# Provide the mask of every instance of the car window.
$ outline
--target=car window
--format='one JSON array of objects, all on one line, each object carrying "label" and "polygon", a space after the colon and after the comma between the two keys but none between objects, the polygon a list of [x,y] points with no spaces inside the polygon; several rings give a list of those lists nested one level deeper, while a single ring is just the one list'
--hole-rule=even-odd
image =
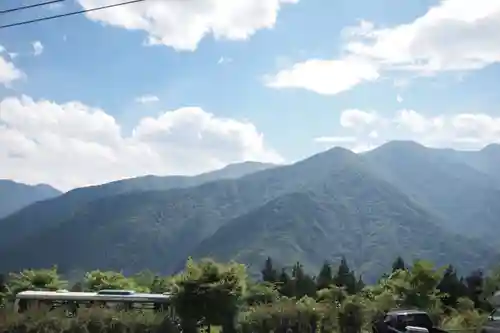
[{"label": "car window", "polygon": [[494,321],[500,321],[500,309],[497,309],[493,311],[491,315]]},{"label": "car window", "polygon": [[402,316],[402,319],[405,326],[411,326],[422,327],[430,329],[433,325],[428,315],[424,314],[408,314],[410,315]]}]

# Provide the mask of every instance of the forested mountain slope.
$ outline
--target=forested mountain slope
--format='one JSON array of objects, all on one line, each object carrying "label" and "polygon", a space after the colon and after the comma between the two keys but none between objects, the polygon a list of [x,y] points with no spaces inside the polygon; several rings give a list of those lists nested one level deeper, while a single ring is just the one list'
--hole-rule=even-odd
[{"label": "forested mountain slope", "polygon": [[5,217],[35,202],[41,201],[59,196],[62,192],[48,185],[42,184],[32,186],[16,182],[10,180],[0,179],[0,219]]},{"label": "forested mountain slope", "polygon": [[[133,272],[145,269],[166,273],[174,272],[188,256],[214,256],[220,259],[235,258],[254,267],[270,255],[281,264],[288,265],[299,259],[308,268],[316,268],[325,258],[345,255],[355,268],[369,277],[386,269],[396,252],[406,257],[418,257],[430,259],[441,265],[452,261],[463,270],[486,266],[498,258],[497,250],[478,240],[470,240],[449,230],[450,220],[435,206],[429,208],[427,202],[417,195],[420,188],[410,181],[403,182],[405,174],[392,171],[403,167],[400,160],[387,158],[383,150],[359,155],[338,147],[291,165],[271,168],[236,179],[219,180],[197,186],[158,191],[147,191],[110,195],[78,205],[78,209],[66,213],[65,218],[21,237],[4,249],[0,255],[1,270],[12,270],[28,267],[45,267],[57,264],[64,271],[99,268]],[[405,168],[428,169],[427,181],[434,181],[448,175],[439,167],[430,168],[434,164],[453,165],[433,158],[423,158],[415,152],[403,157],[410,160]],[[460,162],[451,173],[460,182],[458,175],[465,173],[464,187],[474,185],[495,196],[497,192],[486,186],[488,176]],[[50,207],[43,203],[37,212],[47,222],[47,215],[43,209],[49,207],[59,214],[61,207]],[[380,148],[390,150],[389,156],[400,153],[398,143],[395,150],[390,145]],[[14,217],[0,223],[21,223]],[[416,172],[404,171],[416,178]]]},{"label": "forested mountain slope", "polygon": [[[10,232],[0,234],[0,251],[26,238],[57,226],[77,216],[80,209],[92,201],[123,194],[129,193],[178,188],[186,188],[221,179],[234,179],[258,171],[274,167],[276,165],[253,162],[242,163],[230,165],[222,169],[192,177],[184,176],[167,176],[163,177],[153,176],[140,177],[117,181],[101,185],[74,189],[56,198],[36,203],[25,208],[3,220],[0,220],[0,226]],[[112,208],[112,213],[120,213],[122,204],[118,203],[116,208]]]}]

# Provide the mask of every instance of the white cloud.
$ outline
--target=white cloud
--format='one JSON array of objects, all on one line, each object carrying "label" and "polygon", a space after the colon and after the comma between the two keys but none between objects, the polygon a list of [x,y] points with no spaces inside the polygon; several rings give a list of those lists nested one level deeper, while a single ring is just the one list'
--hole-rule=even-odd
[{"label": "white cloud", "polygon": [[330,142],[362,151],[359,147],[374,147],[392,140],[413,140],[432,147],[453,147],[461,149],[477,149],[491,143],[500,143],[500,118],[481,113],[466,113],[451,115],[428,115],[412,110],[403,109],[398,111],[393,116],[384,116],[373,111],[351,110],[343,111],[338,122],[343,129],[341,134],[351,139],[342,141],[328,140],[324,137],[316,138],[315,142]]},{"label": "white cloud", "polygon": [[218,61],[217,64],[219,64],[230,63],[232,62],[232,58],[223,57],[221,56]]},{"label": "white cloud", "polygon": [[1,44],[0,46],[0,53],[4,52],[5,50],[5,49]]},{"label": "white cloud", "polygon": [[0,176],[28,183],[44,182],[66,189],[78,186],[101,183],[117,179],[148,174],[193,174],[220,167],[226,164],[248,160],[274,162],[282,162],[280,155],[265,145],[263,136],[252,123],[217,117],[197,107],[189,107],[165,112],[158,117],[143,118],[135,127],[130,135],[124,135],[120,126],[113,117],[101,110],[89,107],[79,102],[60,104],[44,100],[35,101],[29,97],[7,98],[0,102]]},{"label": "white cloud", "polygon": [[14,64],[13,63],[8,61],[1,56],[0,57],[0,84],[8,85],[12,82],[21,78],[24,76],[23,72],[16,68]]},{"label": "white cloud", "polygon": [[56,3],[53,3],[49,4],[47,8],[50,10],[54,11],[58,11],[60,10],[65,6],[60,2]]},{"label": "white cloud", "polygon": [[376,80],[380,77],[376,66],[359,58],[351,57],[340,60],[327,60],[313,59],[294,64],[291,68],[285,69],[272,76],[266,77],[266,85],[272,88],[301,88],[325,95],[334,95],[347,90],[363,82]]},{"label": "white cloud", "polygon": [[159,97],[158,97],[154,95],[142,95],[144,96],[140,96],[135,99],[136,102],[142,104],[154,103],[159,101],[160,100]]},{"label": "white cloud", "polygon": [[[425,14],[411,22],[387,28],[377,28],[373,22],[361,21],[358,26],[345,28],[342,32],[345,44],[342,48],[342,57],[330,60],[310,60],[298,63],[273,75],[268,81],[270,86],[276,88],[301,88],[311,90],[319,94],[334,95],[367,81],[375,81],[380,77],[380,73],[403,74],[432,75],[444,71],[456,71],[477,70],[500,61],[500,1],[484,0],[441,0],[438,5],[430,8]],[[397,78],[395,85],[407,84],[409,78]],[[358,64],[350,63],[345,59],[357,58]]]},{"label": "white cloud", "polygon": [[44,49],[44,48],[43,44],[39,41],[36,41],[32,43],[33,50],[34,54],[34,56],[38,56],[42,54]]},{"label": "white cloud", "polygon": [[[116,7],[112,10],[90,12],[86,14],[89,19],[130,30],[141,30],[148,33],[148,44],[153,45],[160,44],[172,47],[177,50],[193,51],[204,37],[211,34],[217,39],[244,40],[250,37],[258,30],[274,27],[278,13],[282,5],[288,3],[295,3],[299,0],[237,0],[233,1],[221,0],[197,0],[193,1],[177,0],[152,0],[125,6]],[[116,3],[116,0],[77,0],[86,9]]]},{"label": "white cloud", "polygon": [[313,138],[315,142],[324,143],[334,143],[338,144],[345,143],[350,143],[358,141],[356,140],[358,139],[354,136],[324,136],[322,137]]},{"label": "white cloud", "polygon": [[396,99],[398,103],[402,103],[403,101],[403,100],[402,96],[398,94],[396,98]]},{"label": "white cloud", "polygon": [[431,8],[422,16],[409,23],[389,28],[375,29],[374,25],[360,24],[366,28],[360,30],[357,35],[361,40],[350,40],[346,46],[348,52],[375,60],[390,70],[418,71],[426,74],[430,74],[441,71],[460,70],[471,70],[480,69],[500,61],[500,36],[498,32],[500,28],[500,2],[488,0],[442,0],[439,4]]},{"label": "white cloud", "polygon": [[340,117],[340,123],[342,127],[349,128],[355,128],[364,127],[373,123],[377,121],[378,117],[375,112],[371,111],[371,112],[364,111],[356,109],[350,109],[343,111]]}]

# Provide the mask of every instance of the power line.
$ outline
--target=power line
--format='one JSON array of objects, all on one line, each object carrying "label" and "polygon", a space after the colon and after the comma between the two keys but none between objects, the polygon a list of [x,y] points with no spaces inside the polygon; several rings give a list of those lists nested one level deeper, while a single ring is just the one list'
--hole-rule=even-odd
[{"label": "power line", "polygon": [[4,14],[19,11],[33,8],[47,5],[57,3],[67,1],[65,0],[50,0],[52,1],[48,1],[40,3],[13,8],[5,10],[0,10],[0,14]]},{"label": "power line", "polygon": [[120,3],[99,7],[83,10],[66,13],[57,15],[44,17],[36,19],[25,21],[18,22],[10,24],[0,26],[0,29],[3,29],[17,26],[30,24],[39,22],[44,21],[70,16],[91,12],[121,6],[136,3],[143,2],[147,0],[133,0]]}]

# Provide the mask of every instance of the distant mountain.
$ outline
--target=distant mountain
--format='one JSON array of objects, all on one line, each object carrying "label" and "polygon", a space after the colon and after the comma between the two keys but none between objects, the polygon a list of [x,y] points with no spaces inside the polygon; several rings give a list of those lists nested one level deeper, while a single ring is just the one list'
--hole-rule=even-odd
[{"label": "distant mountain", "polygon": [[58,197],[41,202],[37,202],[0,221],[0,227],[9,229],[9,233],[0,233],[0,251],[5,248],[31,235],[60,224],[72,218],[85,205],[95,200],[128,193],[192,187],[205,183],[222,179],[232,179],[241,177],[248,174],[276,166],[277,165],[254,162],[245,162],[230,165],[222,169],[190,177],[186,176],[147,176],[121,180],[101,185],[74,189]]},{"label": "distant mountain", "polygon": [[0,219],[9,215],[35,202],[44,200],[56,197],[60,195],[60,191],[48,185],[42,184],[33,186],[19,183],[9,180],[0,179]]},{"label": "distant mountain", "polygon": [[451,231],[495,243],[500,244],[498,234],[492,231],[500,228],[500,167],[500,149],[492,147],[478,151],[457,151],[449,149],[431,149],[412,142],[400,142],[390,142],[364,155],[373,163],[374,168],[396,187],[432,212],[439,216],[442,221],[441,225]]},{"label": "distant mountain", "polygon": [[[429,174],[422,180],[437,181],[445,172],[433,164],[454,163],[426,157],[431,150],[419,146],[395,143],[368,154],[358,155],[344,149],[336,148],[291,165],[267,169],[238,178],[212,181],[196,186],[153,191],[131,192],[80,201],[77,205],[65,195],[28,209],[0,222],[0,226],[10,228],[19,225],[32,225],[29,216],[45,224],[37,232],[25,233],[19,228],[17,240],[0,250],[0,270],[14,270],[26,267],[46,267],[56,263],[64,271],[95,269],[115,269],[130,273],[145,269],[166,273],[173,273],[188,256],[202,257],[211,256],[224,260],[233,258],[248,264],[254,272],[268,255],[275,257],[278,264],[288,265],[299,259],[308,269],[316,268],[326,259],[334,259],[345,255],[353,267],[371,280],[387,269],[395,255],[400,254],[406,258],[419,257],[432,260],[439,264],[452,263],[464,271],[487,266],[499,259],[497,250],[481,241],[468,238],[450,230],[448,217],[435,207],[428,209],[423,190],[433,191],[434,187],[419,187],[404,178],[404,174],[391,174],[392,166],[418,169]],[[462,173],[476,175],[465,179],[466,184],[476,180],[480,189],[490,190],[481,177],[459,163],[454,168],[455,180],[460,183]],[[406,166],[397,158],[390,160],[386,151],[411,159]],[[69,212],[64,205],[75,204]],[[472,223],[481,223],[477,217]],[[439,195],[448,196],[446,190]]]},{"label": "distant mountain", "polygon": [[[330,184],[328,190],[321,194],[313,193],[296,193],[288,194],[272,201],[267,204],[224,225],[211,237],[202,242],[193,253],[194,258],[211,257],[224,261],[233,260],[250,264],[250,272],[258,274],[267,256],[271,256],[274,262],[290,265],[297,261],[305,264],[305,268],[316,273],[326,258],[339,263],[342,256],[346,256],[351,266],[368,281],[372,282],[388,270],[391,258],[401,253],[407,261],[419,258],[432,259],[435,264],[442,266],[453,262],[461,272],[467,271],[476,266],[486,266],[494,262],[495,258],[488,247],[480,245],[463,237],[452,235],[436,225],[437,218],[427,212],[390,186],[376,179],[366,179],[362,179],[366,186],[356,188],[340,184]],[[346,195],[339,198],[337,190],[340,186]]]}]

